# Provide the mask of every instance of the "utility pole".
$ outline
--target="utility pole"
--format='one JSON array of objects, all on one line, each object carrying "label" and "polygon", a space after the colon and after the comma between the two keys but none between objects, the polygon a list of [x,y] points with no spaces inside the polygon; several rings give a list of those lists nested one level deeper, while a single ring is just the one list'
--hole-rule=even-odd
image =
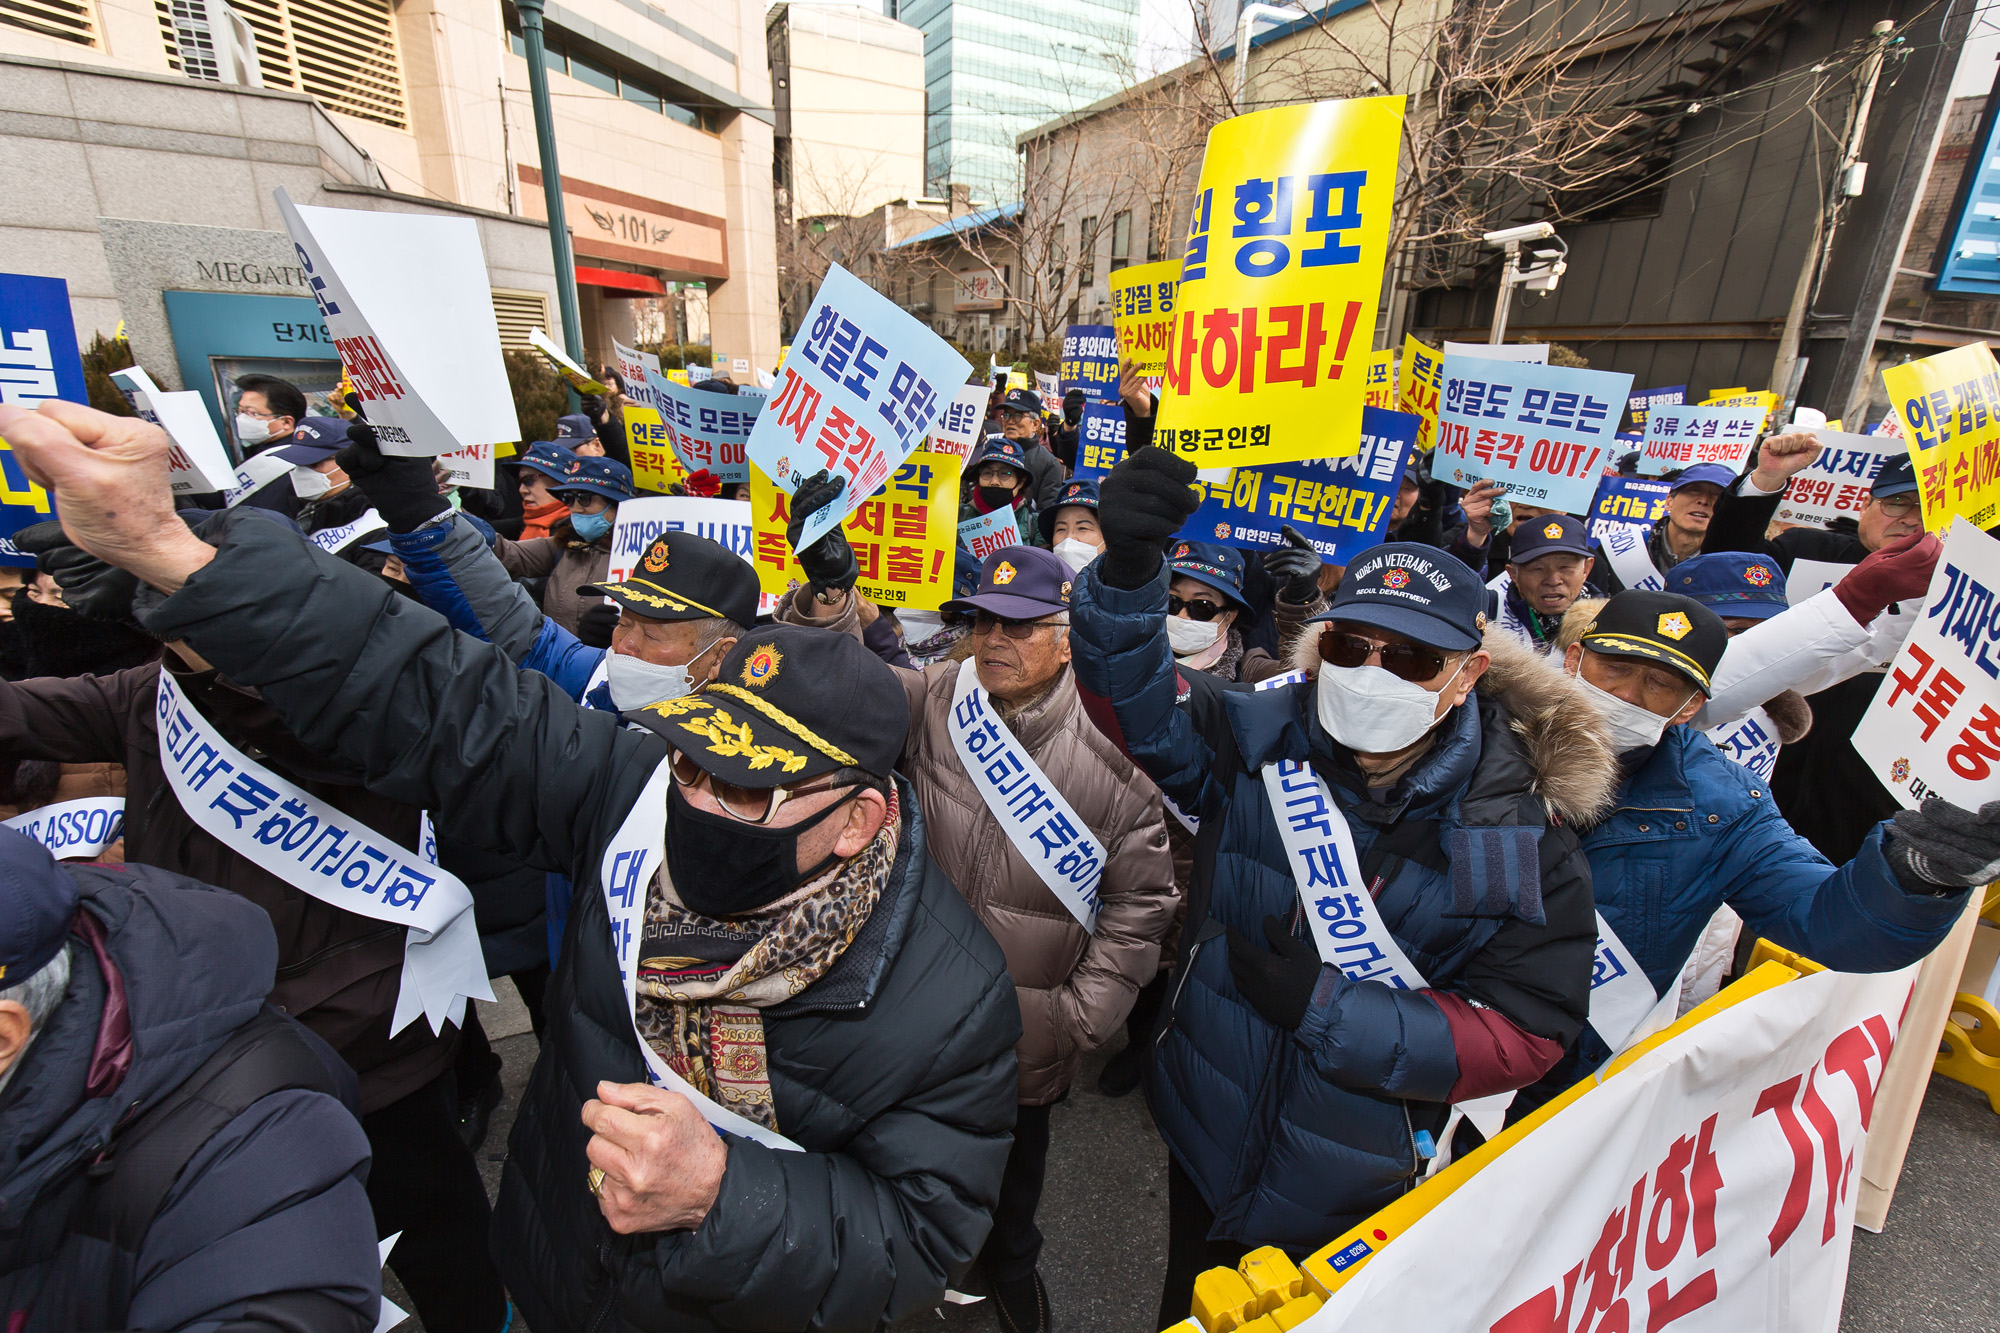
[{"label": "utility pole", "polygon": [[[575,283],[574,257],[564,211],[545,56],[543,24],[544,0],[517,0],[516,6],[522,27],[541,171],[565,350],[581,366],[585,359]],[[572,391],[571,409],[576,408],[575,395]]]},{"label": "utility pole", "polygon": [[1789,421],[1803,375],[1796,373],[1805,319],[1811,306],[1825,253],[1830,250],[1844,202],[1863,193],[1867,164],[1859,160],[1884,56],[1893,41],[1894,23],[1882,20],[1872,29],[1873,43],[1861,66],[1855,96],[1850,104],[1839,163],[1821,210],[1815,215],[1812,239],[1796,284],[1767,388],[1781,397],[1777,424]]}]

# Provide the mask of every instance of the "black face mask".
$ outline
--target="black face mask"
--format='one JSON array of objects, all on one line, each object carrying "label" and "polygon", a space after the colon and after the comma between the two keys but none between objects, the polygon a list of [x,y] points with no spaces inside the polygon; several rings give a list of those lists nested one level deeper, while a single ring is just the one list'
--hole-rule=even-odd
[{"label": "black face mask", "polygon": [[844,807],[855,792],[796,825],[775,828],[753,825],[695,808],[682,795],[678,782],[669,784],[664,856],[666,867],[681,902],[692,911],[709,917],[726,917],[751,912],[790,893],[819,874],[838,859],[833,853],[803,872],[798,869],[798,837]]},{"label": "black face mask", "polygon": [[91,620],[68,608],[48,606],[30,599],[25,587],[15,592],[12,611],[28,676],[70,677],[108,674],[152,660],[159,652],[159,642],[133,627]]},{"label": "black face mask", "polygon": [[988,511],[993,511],[1011,507],[1016,500],[1016,493],[1013,487],[978,485],[977,491],[982,502]]}]

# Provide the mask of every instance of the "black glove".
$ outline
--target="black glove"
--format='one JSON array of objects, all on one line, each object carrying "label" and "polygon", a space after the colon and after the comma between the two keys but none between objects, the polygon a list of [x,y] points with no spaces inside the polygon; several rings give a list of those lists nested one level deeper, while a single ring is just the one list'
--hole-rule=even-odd
[{"label": "black glove", "polygon": [[1292,936],[1279,916],[1266,916],[1263,929],[1274,953],[1259,947],[1231,927],[1228,932],[1229,964],[1236,986],[1267,1021],[1288,1031],[1295,1030],[1303,1019],[1321,974],[1322,963],[1312,943]]},{"label": "black glove", "polygon": [[2000,801],[1983,803],[1976,814],[1932,795],[1916,810],[1903,810],[1893,817],[1893,835],[1885,852],[1904,887],[1916,891],[1956,890],[1984,885],[2000,877]]},{"label": "black glove", "polygon": [[1165,548],[1201,503],[1190,487],[1197,474],[1194,465],[1163,448],[1149,446],[1129,453],[1101,482],[1098,518],[1107,545],[1099,563],[1099,577],[1109,586],[1125,589],[1141,588],[1159,573]]},{"label": "black glove", "polygon": [[617,604],[607,601],[600,601],[582,611],[577,623],[576,638],[587,647],[610,649],[614,630],[620,616],[620,609]]},{"label": "black glove", "polygon": [[20,550],[37,556],[37,568],[55,579],[69,608],[90,620],[122,624],[132,624],[132,602],[140,584],[136,576],[102,561],[71,542],[58,521],[49,520],[18,530],[11,539]]},{"label": "black glove", "polygon": [[844,490],[847,479],[834,477],[823,469],[797,485],[792,497],[787,536],[814,594],[827,589],[851,590],[858,576],[858,566],[854,553],[838,523],[805,550],[798,550],[798,543],[806,521],[813,513],[837,502]]},{"label": "black glove", "polygon": [[440,494],[431,458],[384,455],[379,449],[374,428],[359,420],[347,426],[348,445],[335,456],[340,467],[364,494],[394,534],[412,532],[451,506]]},{"label": "black glove", "polygon": [[1322,566],[1322,557],[1316,548],[1291,525],[1282,525],[1281,532],[1286,545],[1264,553],[1262,557],[1263,569],[1282,585],[1281,595],[1285,601],[1297,604],[1312,603],[1319,595],[1318,579]]}]

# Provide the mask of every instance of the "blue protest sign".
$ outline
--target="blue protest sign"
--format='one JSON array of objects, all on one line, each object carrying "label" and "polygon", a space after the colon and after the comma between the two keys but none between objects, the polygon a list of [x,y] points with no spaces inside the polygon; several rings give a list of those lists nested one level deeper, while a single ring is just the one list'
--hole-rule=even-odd
[{"label": "blue protest sign", "polygon": [[1125,456],[1127,424],[1122,404],[1086,401],[1080,426],[1076,464],[1073,475],[1102,477]]},{"label": "blue protest sign", "polygon": [[1412,458],[1423,419],[1417,415],[1364,406],[1359,452],[1351,456],[1235,468],[1225,482],[1195,483],[1203,502],[1177,536],[1250,549],[1270,549],[1284,544],[1281,527],[1290,525],[1311,541],[1326,562],[1345,565],[1356,554],[1383,541],[1403,473]]},{"label": "blue protest sign", "polygon": [[1627,396],[1628,412],[1636,429],[1642,433],[1650,411],[1655,407],[1667,405],[1678,405],[1685,402],[1686,385],[1679,385],[1640,391]]},{"label": "blue protest sign", "polygon": [[0,567],[33,567],[36,562],[34,557],[20,551],[12,542],[12,535],[20,529],[55,517],[53,503],[46,490],[28,479],[20,463],[4,440],[0,440]]},{"label": "blue protest sign", "polygon": [[677,457],[688,472],[708,469],[726,484],[749,480],[746,443],[765,401],[761,398],[714,393],[685,388],[662,377],[652,382],[653,393]]},{"label": "blue protest sign", "polygon": [[1650,415],[1638,469],[1645,475],[1658,476],[1701,463],[1717,463],[1736,471],[1743,467],[1767,412],[1755,404],[1746,406],[1709,405],[1662,407]]},{"label": "blue protest sign", "polygon": [[1448,355],[1444,360],[1437,440],[1432,466],[1434,476],[1465,489],[1485,479],[1503,484],[1509,497],[1565,513],[1583,514],[1605,466],[1615,461],[1619,403],[1628,398],[1632,377],[1628,374]]},{"label": "blue protest sign", "polygon": [[58,398],[77,403],[89,402],[66,285],[64,279],[0,273],[0,403],[33,410],[42,401]]},{"label": "blue protest sign", "polygon": [[1072,389],[1082,389],[1088,401],[1115,402],[1118,396],[1119,366],[1115,333],[1113,326],[1072,324],[1068,326],[1063,338],[1060,371],[1061,388],[1065,395]]},{"label": "blue protest sign", "polygon": [[1592,538],[1602,540],[1604,526],[1618,524],[1648,529],[1665,514],[1667,497],[1672,487],[1667,482],[1638,477],[1609,476],[1602,478],[1585,519]]}]

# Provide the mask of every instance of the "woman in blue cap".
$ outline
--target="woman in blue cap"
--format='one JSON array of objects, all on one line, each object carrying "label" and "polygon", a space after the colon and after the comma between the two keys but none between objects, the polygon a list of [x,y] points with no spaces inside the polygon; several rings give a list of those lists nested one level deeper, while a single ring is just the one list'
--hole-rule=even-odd
[{"label": "woman in blue cap", "polygon": [[502,564],[515,578],[547,578],[541,597],[542,612],[561,626],[593,646],[608,646],[610,627],[617,617],[614,607],[589,634],[581,628],[586,611],[609,604],[580,591],[585,585],[602,582],[607,575],[612,533],[618,504],[634,497],[630,469],[607,457],[574,457],[567,475],[550,483],[552,493],[569,507],[567,515],[554,523],[547,538],[520,542],[499,539],[492,548]]}]

